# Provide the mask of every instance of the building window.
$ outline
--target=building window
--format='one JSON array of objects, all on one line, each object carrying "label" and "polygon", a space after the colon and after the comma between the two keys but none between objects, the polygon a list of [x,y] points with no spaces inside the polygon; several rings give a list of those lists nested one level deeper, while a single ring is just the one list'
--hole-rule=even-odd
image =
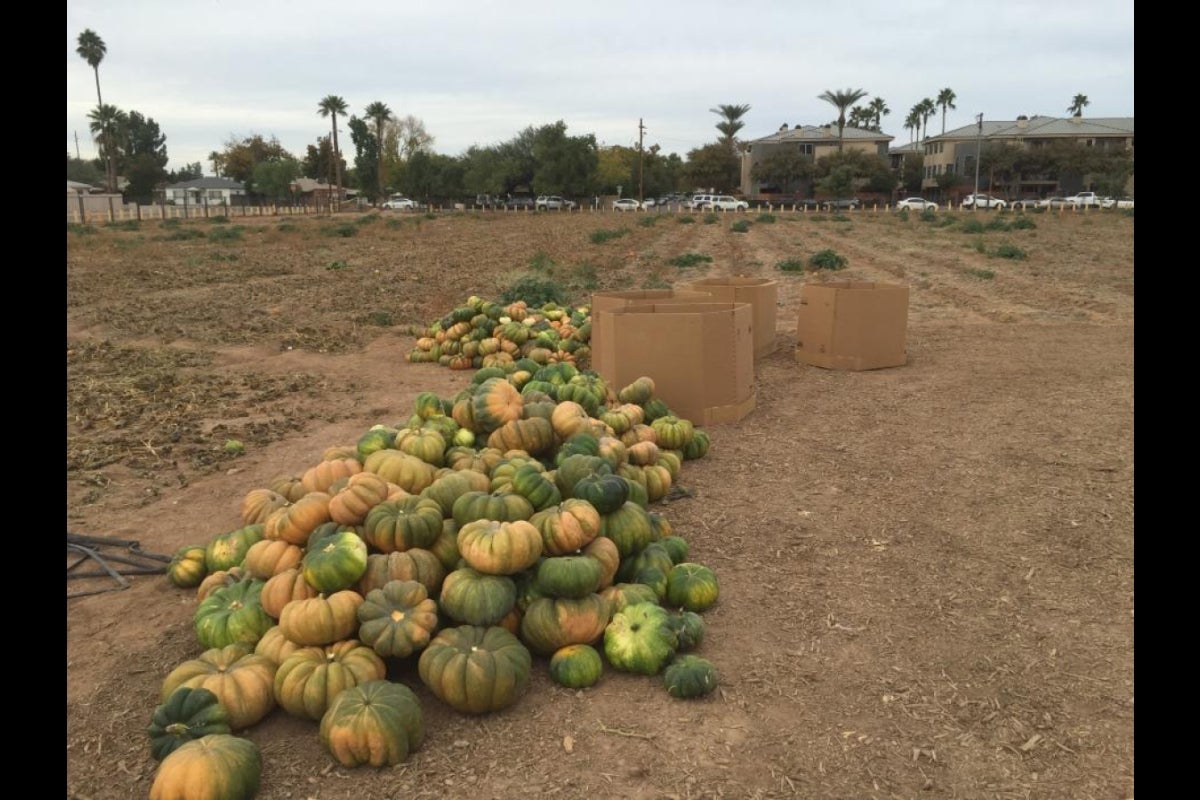
[{"label": "building window", "polygon": [[813,155],[814,151],[814,146],[810,143],[802,143],[797,145],[798,151],[800,154],[809,156]]}]

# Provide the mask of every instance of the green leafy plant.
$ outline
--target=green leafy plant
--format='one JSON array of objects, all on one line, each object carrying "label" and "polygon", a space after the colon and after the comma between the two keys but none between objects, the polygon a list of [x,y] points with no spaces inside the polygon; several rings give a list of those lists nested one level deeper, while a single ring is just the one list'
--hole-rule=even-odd
[{"label": "green leafy plant", "polygon": [[751,223],[746,220],[737,220],[730,227],[731,231],[739,233],[747,233],[750,229]]},{"label": "green leafy plant", "polygon": [[233,262],[238,260],[238,256],[233,253],[224,253],[214,252],[209,255],[209,260],[219,262]]},{"label": "green leafy plant", "polygon": [[687,253],[672,258],[667,261],[668,264],[682,269],[692,267],[702,263],[709,263],[713,260],[711,256],[695,253]]},{"label": "green leafy plant", "polygon": [[208,237],[211,241],[232,241],[241,240],[244,230],[240,225],[228,228],[218,228],[209,232]]},{"label": "green leafy plant", "polygon": [[159,239],[163,241],[183,241],[206,238],[205,232],[195,228],[182,228],[172,231]]},{"label": "green leafy plant", "polygon": [[530,307],[542,306],[547,303],[552,302],[564,305],[569,302],[569,296],[564,286],[559,282],[535,275],[524,275],[516,280],[502,293],[501,300],[505,303],[511,303],[523,299]]},{"label": "green leafy plant", "polygon": [[656,271],[647,275],[642,284],[641,288],[645,290],[670,289],[671,285]]},{"label": "green leafy plant", "polygon": [[227,215],[222,214],[208,217],[205,220],[211,224],[222,225],[231,223]]},{"label": "green leafy plant", "polygon": [[573,284],[586,291],[592,291],[599,287],[598,275],[596,266],[590,262],[584,261],[575,266],[573,280]]},{"label": "green leafy plant", "polygon": [[391,312],[384,310],[377,310],[368,313],[363,320],[366,324],[381,327],[389,327],[394,324]]},{"label": "green leafy plant", "polygon": [[283,222],[276,225],[276,230],[285,233],[292,233],[298,231],[299,227],[295,223],[287,222]]},{"label": "green leafy plant", "polygon": [[804,261],[796,258],[791,258],[780,261],[776,263],[776,269],[786,272],[802,272],[806,270],[806,265]]},{"label": "green leafy plant", "polygon": [[654,226],[658,220],[658,216],[643,216],[638,221],[639,226],[646,228],[649,228]]},{"label": "green leafy plant", "polygon": [[96,228],[90,225],[75,223],[67,223],[67,232],[76,235],[88,235],[97,233]]},{"label": "green leafy plant", "polygon": [[824,249],[814,254],[809,258],[808,263],[809,267],[814,270],[830,270],[834,271],[842,269],[847,266],[847,259],[831,249]]},{"label": "green leafy plant", "polygon": [[690,215],[685,214],[679,216],[676,221],[680,224],[694,224],[696,221],[694,217]]},{"label": "green leafy plant", "polygon": [[765,212],[759,214],[754,221],[765,224],[774,224],[777,220],[777,216],[769,212]]},{"label": "green leafy plant", "polygon": [[983,237],[981,235],[976,238],[974,245],[974,249],[979,253],[985,253],[986,249]]},{"label": "green leafy plant", "polygon": [[551,257],[543,251],[539,250],[530,258],[529,265],[530,269],[536,272],[551,272],[555,264]]},{"label": "green leafy plant", "polygon": [[589,237],[591,242],[595,244],[601,244],[611,240],[625,236],[629,231],[624,227],[619,229],[599,229],[592,232]]},{"label": "green leafy plant", "polygon": [[1010,229],[1014,230],[1025,229],[1035,229],[1037,226],[1033,219],[1024,215],[1019,215],[1010,222]]},{"label": "green leafy plant", "polygon": [[719,218],[717,214],[713,212],[707,212],[702,219],[703,224],[714,224],[718,222]]},{"label": "green leafy plant", "polygon": [[105,227],[118,230],[133,231],[139,230],[140,226],[140,222],[137,220],[121,220],[117,221],[105,222]]},{"label": "green leafy plant", "polygon": [[966,271],[967,274],[983,279],[989,280],[995,278],[995,273],[991,270],[976,268],[968,268]]},{"label": "green leafy plant", "polygon": [[171,218],[169,219],[165,219],[160,222],[160,227],[167,229],[177,229],[181,227],[182,221],[178,218]]},{"label": "green leafy plant", "polygon": [[323,229],[323,233],[329,236],[348,238],[354,237],[358,232],[358,227],[352,224],[344,223],[333,226],[329,226]]},{"label": "green leafy plant", "polygon": [[984,224],[977,219],[971,218],[964,220],[961,224],[961,228],[965,233],[974,234],[978,234],[984,232]]},{"label": "green leafy plant", "polygon": [[344,269],[349,267],[349,263],[344,260],[336,260],[331,262],[326,266],[326,270],[339,270]]},{"label": "green leafy plant", "polygon": [[1022,249],[1014,245],[1008,244],[1004,244],[997,247],[993,253],[994,256],[1013,260],[1023,260],[1027,258],[1027,253]]},{"label": "green leafy plant", "polygon": [[932,223],[938,221],[937,213],[931,208],[927,207],[920,213],[920,221],[927,223]]}]

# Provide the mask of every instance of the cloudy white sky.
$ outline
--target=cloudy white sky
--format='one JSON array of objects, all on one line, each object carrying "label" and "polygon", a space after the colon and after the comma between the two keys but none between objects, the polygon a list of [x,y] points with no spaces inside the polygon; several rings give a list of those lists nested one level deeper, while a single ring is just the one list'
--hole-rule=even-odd
[{"label": "cloudy white sky", "polygon": [[[971,124],[979,112],[990,120],[1014,119],[1018,114],[1064,116],[1077,93],[1089,98],[1084,117],[1134,116],[1134,0],[716,0],[356,0],[349,2],[302,0],[67,0],[67,153],[96,157],[86,115],[97,105],[95,72],[76,52],[78,34],[90,28],[104,40],[108,52],[98,68],[103,101],[155,120],[166,137],[170,170],[198,161],[210,175],[209,153],[248,135],[274,137],[298,158],[331,129],[316,107],[327,94],[342,96],[354,116],[375,100],[422,120],[440,154],[459,155],[472,145],[491,145],[510,139],[526,127],[565,122],[569,135],[593,134],[601,145],[636,145],[639,119],[645,124],[645,143],[680,155],[717,139],[715,105],[750,105],[740,138],[768,136],[783,124],[824,124],[837,118],[836,108],[818,98],[825,90],[861,89],[888,104],[881,128],[901,146],[912,139],[903,122],[912,106],[948,87],[958,97],[946,116],[946,130]],[[339,119],[339,137],[348,161],[354,158],[348,130]],[[929,122],[929,134],[941,133],[941,110]]]}]

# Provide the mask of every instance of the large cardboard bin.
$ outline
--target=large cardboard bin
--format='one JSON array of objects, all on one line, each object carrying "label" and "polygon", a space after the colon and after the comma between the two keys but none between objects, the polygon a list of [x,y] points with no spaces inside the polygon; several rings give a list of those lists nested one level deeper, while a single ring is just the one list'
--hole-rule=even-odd
[{"label": "large cardboard bin", "polygon": [[907,362],[906,335],[909,290],[907,286],[881,283],[845,281],[807,284],[802,287],[797,327],[795,356],[798,361],[823,368],[845,370],[866,370],[903,365]]},{"label": "large cardboard bin", "polygon": [[606,368],[610,367],[605,361],[604,347],[607,336],[606,321],[600,312],[622,309],[634,304],[650,304],[711,302],[714,298],[708,292],[688,290],[632,290],[615,292],[593,293],[591,304],[592,328],[590,339],[591,353],[591,369],[604,376]]},{"label": "large cardboard bin", "polygon": [[707,292],[712,295],[713,300],[724,302],[746,302],[752,306],[754,315],[754,358],[761,358],[775,352],[777,344],[776,317],[778,290],[778,283],[772,279],[740,276],[701,279],[683,285],[683,289]]},{"label": "large cardboard bin", "polygon": [[593,333],[598,315],[605,332],[603,342],[596,342],[593,334],[593,357],[603,349],[600,362],[605,368],[596,370],[615,391],[646,375],[655,381],[655,393],[678,415],[700,426],[736,422],[751,412],[755,405],[753,341],[753,309],[748,303],[633,303],[624,308],[596,311],[593,305]]}]

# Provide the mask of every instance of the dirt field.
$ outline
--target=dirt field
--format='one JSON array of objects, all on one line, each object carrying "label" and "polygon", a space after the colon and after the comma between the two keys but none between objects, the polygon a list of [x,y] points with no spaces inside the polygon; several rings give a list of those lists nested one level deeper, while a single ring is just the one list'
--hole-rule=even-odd
[{"label": "dirt field", "polygon": [[[514,707],[485,717],[460,716],[427,692],[410,663],[393,664],[388,678],[411,686],[422,700],[428,738],[423,748],[395,769],[341,769],[322,747],[316,725],[278,710],[245,732],[263,752],[262,799],[370,800],[401,797],[540,798],[1046,798],[1120,800],[1133,797],[1134,227],[1131,213],[1033,214],[1034,228],[965,232],[961,213],[943,224],[868,213],[784,215],[736,233],[725,215],[713,224],[606,214],[389,215],[364,222],[360,217],[106,226],[67,232],[67,526],[70,533],[136,540],[143,551],[165,554],[238,527],[241,497],[280,474],[301,474],[331,445],[352,444],[371,426],[406,421],[420,390],[453,397],[472,373],[405,362],[417,331],[473,294],[493,298],[531,266],[573,287],[580,303],[594,290],[661,288],[694,278],[744,274],[779,280],[777,352],[756,362],[757,409],[739,423],[713,427],[708,457],[686,462],[680,482],[695,495],[657,508],[691,544],[691,559],[713,567],[722,587],[699,652],[720,670],[719,689],[700,701],[673,700],[658,679],[607,671],[597,686],[578,692],[556,687],[538,658],[530,690]],[[155,774],[145,731],[167,672],[202,652],[191,625],[196,593],[175,588],[161,575],[137,575],[122,592],[108,578],[67,581],[67,655],[66,797],[82,800],[146,797]],[[800,287],[824,279],[900,282],[910,286],[907,366],[868,372],[835,372],[797,364],[792,353]],[[781,272],[774,265],[830,248],[849,261],[838,273]],[[666,263],[684,252],[708,255],[712,261],[685,270]],[[627,233],[597,245],[592,232],[625,228]],[[1024,259],[995,256],[1005,246],[1020,248]],[[245,444],[244,455],[225,452],[230,438]]]}]

